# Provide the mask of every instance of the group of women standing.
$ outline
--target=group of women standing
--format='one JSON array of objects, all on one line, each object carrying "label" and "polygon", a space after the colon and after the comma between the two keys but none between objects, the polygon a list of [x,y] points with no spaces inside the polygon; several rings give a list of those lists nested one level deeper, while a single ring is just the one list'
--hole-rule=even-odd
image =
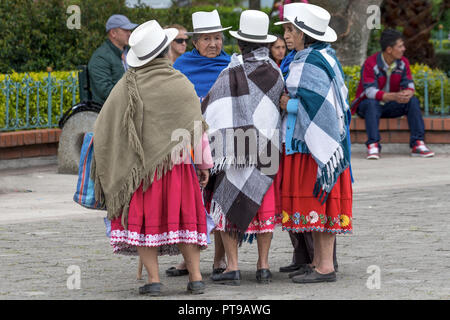
[{"label": "group of women standing", "polygon": [[[314,243],[314,257],[310,263],[302,266],[292,278],[294,282],[305,283],[337,280],[333,262],[333,248],[336,234],[352,232],[352,197],[348,132],[349,115],[346,90],[340,65],[328,42],[336,41],[336,34],[328,25],[331,16],[326,10],[313,5],[296,3],[285,6],[283,26],[287,45],[296,48],[290,64],[275,62],[270,58],[269,45],[277,41],[276,37],[268,34],[269,18],[265,13],[253,10],[242,11],[239,31],[228,31],[237,41],[241,54],[227,55],[223,50],[223,32],[231,27],[222,27],[217,11],[193,13],[193,31],[185,34],[192,36],[195,49],[180,56],[172,66],[167,57],[168,46],[179,30],[170,28],[163,30],[155,20],[144,23],[133,32],[129,41],[131,49],[126,61],[131,67],[111,92],[95,124],[93,174],[97,199],[105,200],[111,227],[111,244],[116,253],[133,254],[138,253],[148,273],[148,283],[138,289],[141,294],[160,295],[161,291],[158,264],[158,255],[183,253],[184,262],[165,271],[168,276],[189,275],[188,292],[195,294],[204,293],[205,286],[200,270],[200,251],[208,245],[208,219],[214,221],[214,237],[215,251],[211,279],[217,283],[240,285],[241,277],[238,261],[238,247],[243,241],[256,239],[258,250],[256,278],[259,283],[269,283],[272,277],[268,256],[274,228],[279,224],[292,233],[311,232]],[[192,139],[173,140],[173,132],[182,128]],[[201,134],[195,134],[195,127],[200,125]],[[242,134],[246,137],[240,143],[238,137]]]}]

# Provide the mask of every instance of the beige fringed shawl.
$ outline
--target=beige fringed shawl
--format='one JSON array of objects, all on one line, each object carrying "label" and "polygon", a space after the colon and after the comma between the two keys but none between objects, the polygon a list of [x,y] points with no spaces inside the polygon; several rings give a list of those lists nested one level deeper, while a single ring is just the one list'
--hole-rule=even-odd
[{"label": "beige fringed shawl", "polygon": [[129,203],[133,194],[143,181],[144,192],[152,183],[156,172],[158,179],[174,166],[173,156],[177,155],[178,161],[181,153],[190,154],[182,151],[191,148],[191,139],[171,140],[172,134],[178,128],[190,133],[190,137],[194,137],[194,126],[197,125],[195,137],[201,137],[207,126],[202,117],[200,103],[193,86],[185,76],[173,68],[169,60],[165,58],[159,58],[142,67],[128,70],[111,92],[96,121],[94,129],[94,156],[91,176],[95,182],[96,199],[105,202],[109,220],[116,218],[122,214],[122,224],[127,230],[127,222]]}]

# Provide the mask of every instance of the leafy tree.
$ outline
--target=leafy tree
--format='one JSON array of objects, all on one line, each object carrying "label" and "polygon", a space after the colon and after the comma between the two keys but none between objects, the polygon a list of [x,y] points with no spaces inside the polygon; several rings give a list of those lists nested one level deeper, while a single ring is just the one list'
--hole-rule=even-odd
[{"label": "leafy tree", "polygon": [[410,1],[394,0],[385,0],[383,5],[382,12],[383,24],[389,27],[394,28],[398,27],[402,30],[407,50],[405,54],[412,63],[418,62],[427,64],[431,66],[435,66],[435,54],[433,46],[430,40],[431,36],[431,32],[437,25],[441,16],[445,13],[445,9],[450,9],[450,1],[441,1],[419,0]]}]

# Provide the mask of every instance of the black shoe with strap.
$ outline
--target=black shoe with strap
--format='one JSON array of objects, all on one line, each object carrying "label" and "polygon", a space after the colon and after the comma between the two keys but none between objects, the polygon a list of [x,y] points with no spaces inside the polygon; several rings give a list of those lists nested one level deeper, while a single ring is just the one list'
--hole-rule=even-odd
[{"label": "black shoe with strap", "polygon": [[270,283],[272,279],[272,275],[269,269],[258,269],[256,272],[256,279],[258,283],[266,284]]},{"label": "black shoe with strap", "polygon": [[220,274],[224,272],[227,269],[225,268],[220,268],[222,267],[216,268],[215,269],[213,264],[213,266],[212,269],[213,267],[212,275],[216,274]]},{"label": "black shoe with strap", "polygon": [[282,273],[288,272],[292,272],[297,270],[303,265],[299,264],[291,263],[290,265],[281,267],[279,268],[279,272],[284,272]]},{"label": "black shoe with strap", "polygon": [[186,269],[178,269],[175,267],[171,267],[165,271],[167,276],[171,277],[184,276],[189,274],[189,271]]},{"label": "black shoe with strap", "polygon": [[139,292],[140,294],[144,294],[152,296],[157,296],[161,295],[161,288],[162,284],[158,282],[154,282],[156,283],[149,283],[139,288]]},{"label": "black shoe with strap", "polygon": [[302,264],[299,269],[289,274],[288,277],[290,278],[310,272],[315,268],[313,267],[312,267],[308,264]]},{"label": "black shoe with strap", "polygon": [[191,281],[193,282],[189,282],[187,287],[187,291],[192,294],[203,294],[205,289],[205,285],[203,281]]},{"label": "black shoe with strap", "polygon": [[316,269],[311,270],[313,271],[300,275],[294,276],[291,280],[295,283],[311,283],[330,282],[334,282],[337,280],[336,273],[335,271],[325,274],[318,273]]},{"label": "black shoe with strap", "polygon": [[237,271],[223,272],[225,273],[214,274],[211,276],[211,280],[217,283],[230,285],[239,286],[240,284],[241,279],[241,275],[240,270],[235,270]]}]

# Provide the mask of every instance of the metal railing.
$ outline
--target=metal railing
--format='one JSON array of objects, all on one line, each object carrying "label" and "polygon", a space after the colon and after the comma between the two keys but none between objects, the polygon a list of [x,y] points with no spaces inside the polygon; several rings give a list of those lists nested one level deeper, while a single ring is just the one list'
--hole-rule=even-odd
[{"label": "metal railing", "polygon": [[9,74],[0,82],[0,131],[9,131],[44,128],[53,128],[58,126],[58,122],[62,116],[64,112],[77,102],[78,93],[79,89],[78,84],[78,77],[76,72],[72,72],[68,77],[63,80],[55,78],[50,71],[47,76],[42,80],[33,80],[31,76],[27,74],[19,81],[14,81]]},{"label": "metal railing", "polygon": [[[414,79],[416,90],[416,95],[420,100],[424,115],[427,117],[431,116],[450,117],[450,71],[447,78],[443,75],[439,76],[431,75],[427,72],[420,72]],[[359,83],[359,79],[357,79],[346,77],[345,81],[348,88],[352,88],[355,93]],[[350,103],[353,97],[349,97]]]},{"label": "metal railing", "polygon": [[[30,76],[26,75],[19,81],[12,80],[10,75],[6,75],[4,80],[0,81],[0,131],[9,131],[44,128],[52,128],[57,127],[59,121],[65,112],[78,102],[79,90],[78,77],[76,72],[72,72],[65,80],[58,80],[49,71],[47,76],[41,81],[33,80]],[[448,80],[444,76],[436,78],[425,72],[415,79],[416,87],[425,116],[433,116],[450,117],[450,88]],[[355,91],[360,79],[346,78],[347,86]]]},{"label": "metal railing", "polygon": [[434,43],[436,48],[440,50],[444,49],[444,41],[450,40],[449,31],[444,31],[444,28],[442,24],[440,24],[438,28],[437,37],[432,39],[433,43]]},{"label": "metal railing", "polygon": [[[429,116],[432,113],[436,115],[444,116],[449,115],[450,109],[449,100],[446,104],[445,98],[446,94],[445,95],[446,84],[444,75],[437,78],[433,77],[429,77],[428,72],[424,72],[421,80],[423,84],[423,96],[424,104],[423,102],[424,114],[425,116]],[[430,91],[430,82],[436,82],[439,89],[439,100],[431,104]],[[447,86],[449,85],[447,80]]]}]

